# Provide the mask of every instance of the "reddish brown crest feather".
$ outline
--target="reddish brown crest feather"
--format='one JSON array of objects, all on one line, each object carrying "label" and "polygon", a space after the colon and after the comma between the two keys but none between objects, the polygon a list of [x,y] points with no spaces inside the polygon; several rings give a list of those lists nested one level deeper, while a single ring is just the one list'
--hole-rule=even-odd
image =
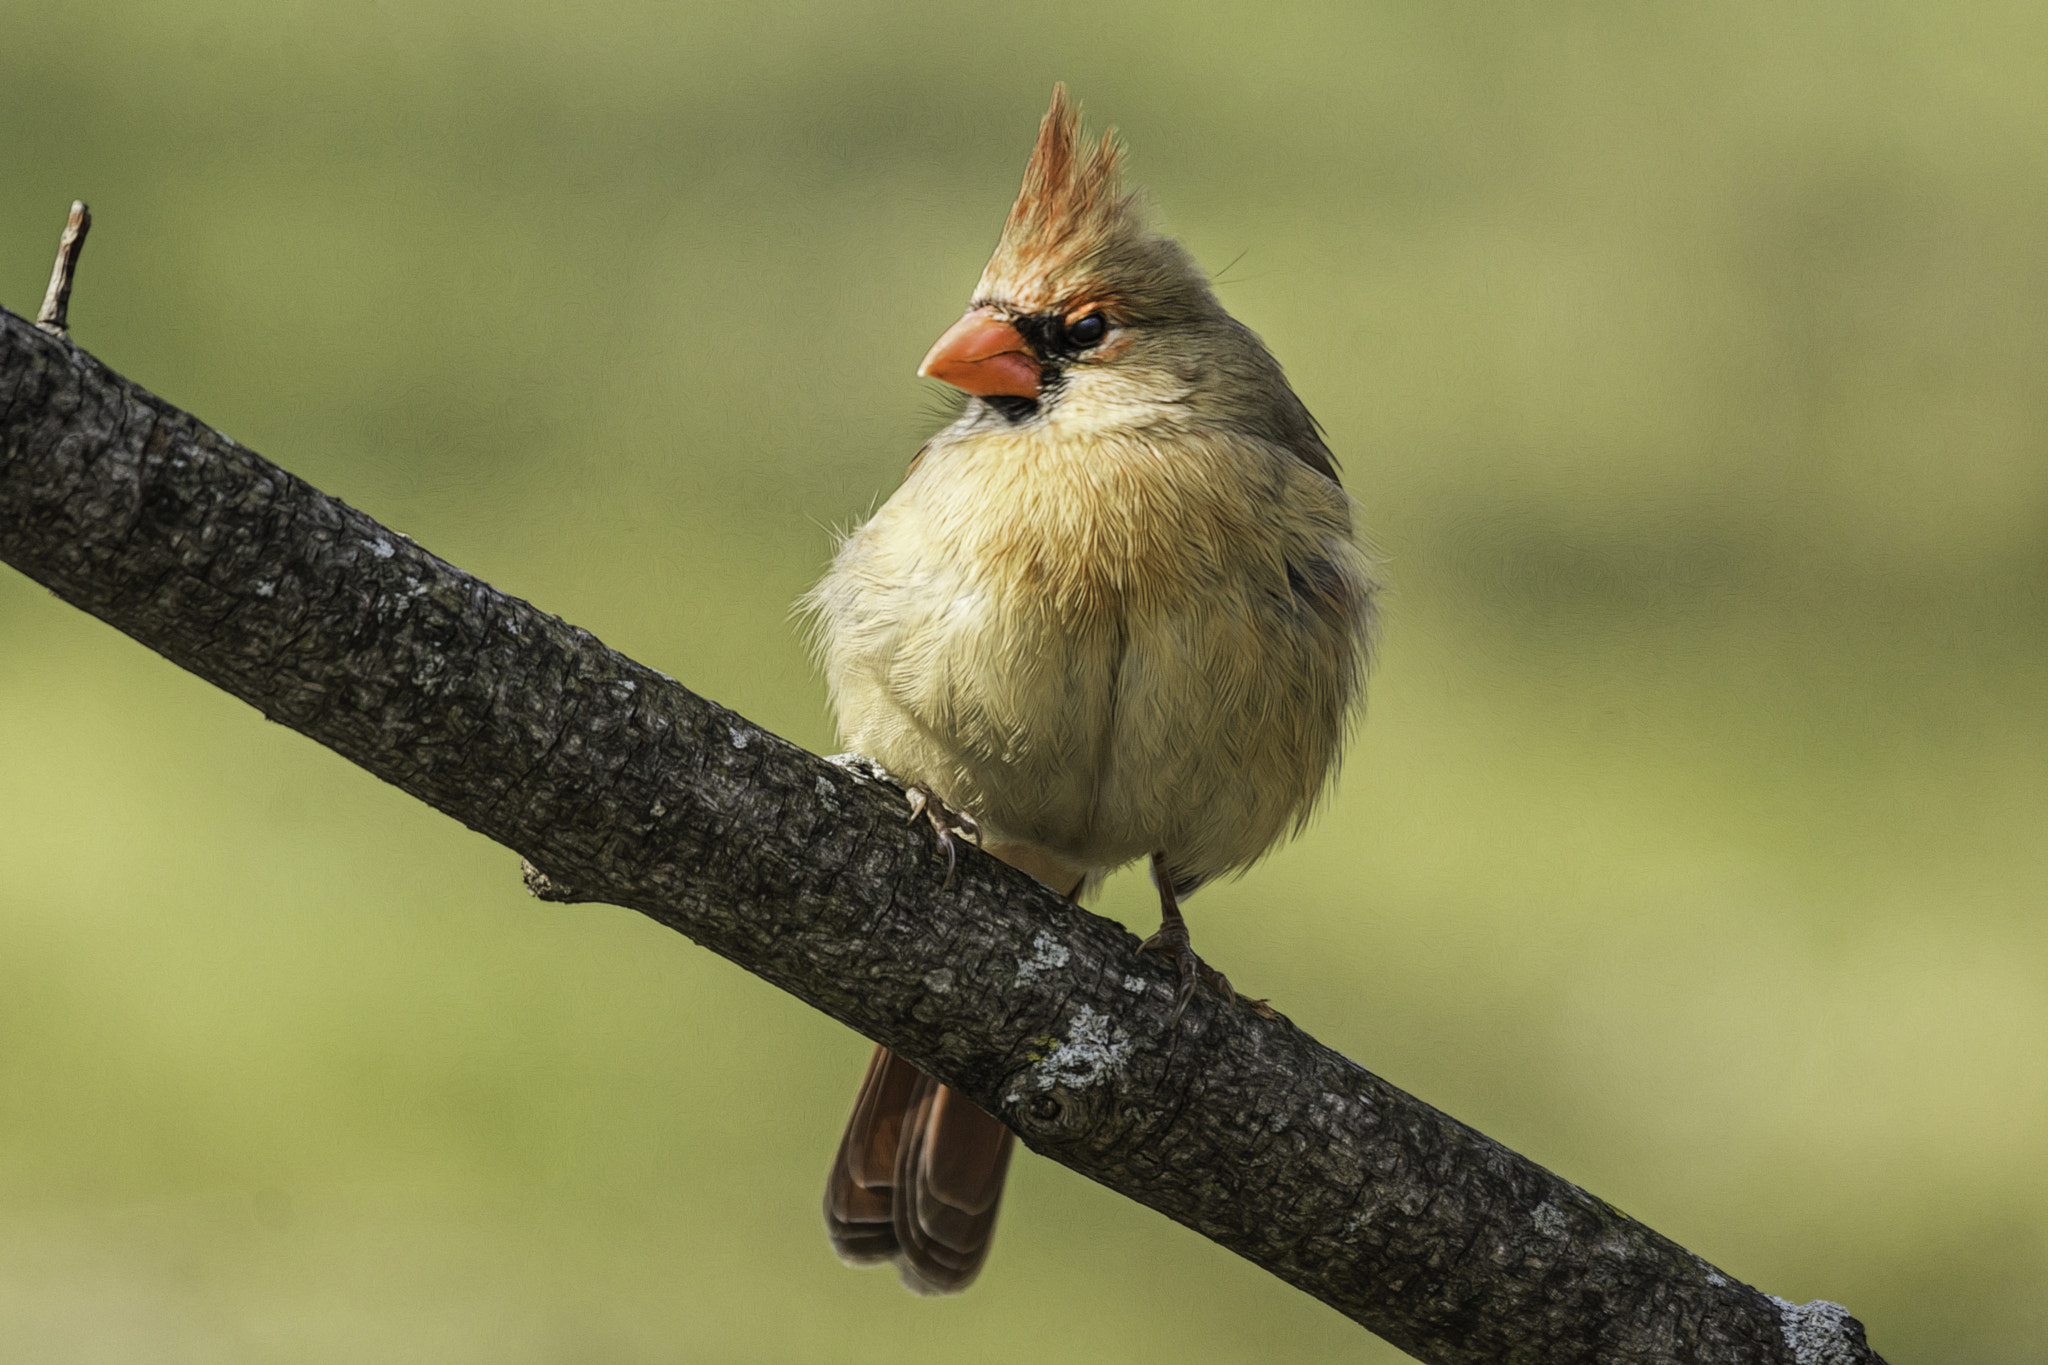
[{"label": "reddish brown crest feather", "polygon": [[1122,147],[1112,129],[1091,144],[1082,137],[1078,105],[1070,100],[1063,85],[1056,85],[1016,199],[996,251],[983,278],[982,297],[1016,293],[1082,262],[1089,254],[1120,233],[1138,229],[1133,198],[1123,190],[1121,178]]},{"label": "reddish brown crest feather", "polygon": [[1020,192],[1007,221],[1005,235],[1097,226],[1096,219],[1120,219],[1123,205],[1120,182],[1122,149],[1112,130],[1092,146],[1083,144],[1078,107],[1069,100],[1064,85],[1057,85],[1041,126]]}]

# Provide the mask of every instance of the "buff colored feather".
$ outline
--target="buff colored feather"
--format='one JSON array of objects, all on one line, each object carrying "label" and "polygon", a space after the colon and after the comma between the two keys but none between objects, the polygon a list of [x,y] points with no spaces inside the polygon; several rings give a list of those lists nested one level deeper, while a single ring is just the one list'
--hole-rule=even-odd
[{"label": "buff colored feather", "polygon": [[1120,179],[1120,150],[1112,138],[1088,145],[1062,89],[1044,118],[1019,197],[974,298],[1022,313],[1104,307],[1119,329],[1100,354],[1067,367],[1058,394],[1027,421],[1012,422],[978,403],[926,445],[898,493],[847,541],[809,602],[844,743],[977,817],[995,843],[1036,845],[1064,873],[1094,875],[1160,851],[1186,884],[1245,867],[1309,814],[1338,761],[1349,711],[1362,694],[1375,586],[1354,535],[1352,509],[1312,421],[1257,338],[1226,314],[1179,245],[1150,234]]}]

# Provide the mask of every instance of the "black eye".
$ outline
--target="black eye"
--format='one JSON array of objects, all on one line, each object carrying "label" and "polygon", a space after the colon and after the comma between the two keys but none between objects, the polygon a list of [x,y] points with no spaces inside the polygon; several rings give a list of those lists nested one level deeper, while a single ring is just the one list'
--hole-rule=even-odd
[{"label": "black eye", "polygon": [[1071,345],[1082,348],[1091,347],[1101,342],[1106,335],[1108,328],[1107,318],[1101,312],[1092,312],[1068,325],[1066,329],[1066,339]]}]

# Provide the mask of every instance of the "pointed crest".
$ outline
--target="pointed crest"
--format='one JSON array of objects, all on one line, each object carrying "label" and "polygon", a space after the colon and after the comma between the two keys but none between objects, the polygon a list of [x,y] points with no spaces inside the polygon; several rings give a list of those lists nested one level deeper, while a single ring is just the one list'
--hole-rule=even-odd
[{"label": "pointed crest", "polygon": [[977,291],[977,298],[1000,298],[1016,304],[1039,305],[1057,302],[1058,291],[1073,281],[1064,279],[1102,248],[1120,238],[1143,232],[1134,196],[1124,191],[1121,179],[1122,147],[1113,129],[1091,144],[1082,137],[1078,107],[1060,84],[1055,87],[1016,200]]}]

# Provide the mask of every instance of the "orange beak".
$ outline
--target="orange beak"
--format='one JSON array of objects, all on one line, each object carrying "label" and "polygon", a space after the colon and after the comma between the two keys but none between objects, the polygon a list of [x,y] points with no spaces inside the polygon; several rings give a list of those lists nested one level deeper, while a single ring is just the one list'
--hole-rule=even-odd
[{"label": "orange beak", "polygon": [[938,379],[979,397],[1003,395],[1036,399],[1040,391],[1040,366],[1016,328],[988,308],[971,309],[939,338],[919,366],[919,376]]}]

